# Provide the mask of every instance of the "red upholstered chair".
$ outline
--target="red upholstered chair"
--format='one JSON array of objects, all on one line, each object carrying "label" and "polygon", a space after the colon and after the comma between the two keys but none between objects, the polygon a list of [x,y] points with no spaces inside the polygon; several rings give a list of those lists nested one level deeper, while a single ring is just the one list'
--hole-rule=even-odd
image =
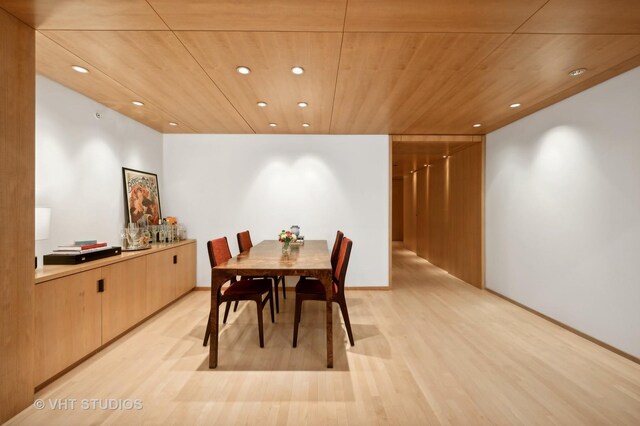
[{"label": "red upholstered chair", "polygon": [[[333,269],[332,301],[339,304],[345,324],[351,346],[354,346],[354,341],[344,293],[344,284],[352,246],[352,241],[344,236],[341,241],[337,257],[336,265]],[[324,285],[318,280],[308,278],[299,282],[296,286],[296,303],[294,324],[293,347],[297,347],[297,341],[298,329],[301,318],[302,302],[306,300],[312,300],[325,301],[325,290]]]},{"label": "red upholstered chair", "polygon": [[[275,276],[271,277],[257,277],[263,279],[269,279],[273,281],[275,296],[276,312],[279,313],[279,306],[278,285],[281,281],[282,285],[283,298],[286,299],[285,281],[283,276]],[[248,250],[253,246],[249,231],[247,230],[237,234],[238,246],[241,253]],[[245,277],[241,277],[244,279],[254,279],[256,278]]]},{"label": "red upholstered chair", "polygon": [[[344,233],[339,230],[338,229],[332,250],[331,257],[331,262],[332,270],[335,270],[336,265],[338,257],[340,245],[344,237]],[[298,283],[305,280],[314,280],[314,278],[310,278],[305,276],[301,276]]]},{"label": "red upholstered chair", "polygon": [[[273,307],[272,287],[271,280],[267,279],[243,280],[238,281],[235,277],[231,279],[231,285],[222,293],[221,288],[218,293],[218,305],[227,302],[224,315],[223,323],[226,323],[230,306],[230,302],[244,300],[251,300],[256,301],[257,311],[260,347],[264,347],[263,326],[263,309],[267,302],[269,302],[272,322],[275,322]],[[232,257],[231,255],[226,237],[222,237],[207,242],[207,245],[211,267],[212,268],[227,261]],[[207,345],[211,330],[211,311],[210,313],[204,339],[203,346]],[[266,292],[267,296],[263,299],[262,297]]]}]

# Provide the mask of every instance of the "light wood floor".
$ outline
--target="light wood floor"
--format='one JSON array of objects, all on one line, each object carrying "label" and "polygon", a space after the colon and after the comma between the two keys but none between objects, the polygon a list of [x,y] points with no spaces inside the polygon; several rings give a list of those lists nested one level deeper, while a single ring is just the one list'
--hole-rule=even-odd
[{"label": "light wood floor", "polygon": [[436,424],[565,424],[640,424],[640,366],[492,295],[460,282],[407,251],[395,247],[392,291],[349,291],[347,298],[357,345],[349,347],[336,305],[335,369],[325,370],[322,304],[310,302],[304,309],[298,349],[291,348],[293,308],[293,292],[282,306],[275,325],[265,321],[265,349],[259,349],[254,306],[244,304],[221,331],[219,369],[207,369],[207,350],[201,343],[209,306],[209,292],[194,292],[35,395],[47,403],[54,399],[142,399],[143,410],[37,410],[32,406],[13,419],[9,424],[196,424],[342,424],[361,425],[384,424],[413,425]]}]

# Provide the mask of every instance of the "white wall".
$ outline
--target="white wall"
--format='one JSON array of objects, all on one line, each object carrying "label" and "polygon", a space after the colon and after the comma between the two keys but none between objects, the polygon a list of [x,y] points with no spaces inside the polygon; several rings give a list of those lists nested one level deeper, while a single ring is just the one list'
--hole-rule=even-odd
[{"label": "white wall", "polygon": [[210,286],[210,270],[205,241],[221,236],[227,236],[233,255],[238,252],[236,232],[250,230],[254,244],[266,239],[276,239],[279,230],[297,224],[307,239],[326,239],[332,245],[338,228],[354,241],[346,286],[388,286],[389,216],[389,159],[388,136],[254,135],[164,135],[164,190],[163,211],[174,215],[186,225],[189,237],[198,239],[198,286]]},{"label": "white wall", "polygon": [[635,356],[640,356],[640,67],[626,73],[487,135],[486,155],[486,279],[487,287]]},{"label": "white wall", "polygon": [[[36,245],[38,254],[49,252],[59,244],[70,243],[77,239],[99,239],[115,245],[120,243],[120,227],[124,226],[124,204],[122,174],[122,166],[156,173],[162,178],[162,138],[161,134],[43,76],[38,76],[36,83],[36,207],[51,207],[51,234],[49,239]],[[95,116],[96,111],[105,115],[99,121]]]}]

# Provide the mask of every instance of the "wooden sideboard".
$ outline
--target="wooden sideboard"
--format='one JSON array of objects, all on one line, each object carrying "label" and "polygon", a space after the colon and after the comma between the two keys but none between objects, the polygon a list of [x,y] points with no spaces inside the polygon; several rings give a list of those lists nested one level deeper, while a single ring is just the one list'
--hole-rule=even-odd
[{"label": "wooden sideboard", "polygon": [[[35,388],[47,382],[107,344],[194,288],[196,283],[196,240],[186,240],[178,243],[155,245],[152,249],[131,252],[78,265],[47,265],[35,275],[35,361],[34,382]],[[103,291],[98,291],[101,284]]]}]

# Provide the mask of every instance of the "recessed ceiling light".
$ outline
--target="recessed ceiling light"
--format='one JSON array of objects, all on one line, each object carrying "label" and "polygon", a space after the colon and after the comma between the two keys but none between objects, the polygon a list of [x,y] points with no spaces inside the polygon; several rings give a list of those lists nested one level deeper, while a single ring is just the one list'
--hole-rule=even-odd
[{"label": "recessed ceiling light", "polygon": [[303,123],[302,126],[305,127],[310,127],[310,124],[308,123]]},{"label": "recessed ceiling light", "polygon": [[298,105],[301,108],[305,108],[309,105],[308,104],[307,102],[298,102],[297,106]]},{"label": "recessed ceiling light", "polygon": [[510,108],[517,108],[521,106],[521,104],[519,103],[514,103],[510,105]]},{"label": "recessed ceiling light", "polygon": [[238,66],[236,69],[238,73],[239,73],[243,75],[248,75],[251,71],[248,67],[244,66]]},{"label": "recessed ceiling light", "polygon": [[263,101],[259,101],[258,103],[257,101],[257,106],[262,107],[266,107],[267,105],[267,103]]},{"label": "recessed ceiling light", "polygon": [[89,70],[81,66],[75,65],[74,64],[71,68],[75,71],[79,73],[85,74],[90,72],[89,71]]},{"label": "recessed ceiling light", "polygon": [[445,160],[448,156],[447,155],[443,155],[442,159],[443,157]]},{"label": "recessed ceiling light", "polygon": [[139,107],[144,105],[145,104],[139,101],[132,101],[132,104]]},{"label": "recessed ceiling light", "polygon": [[587,71],[586,68],[579,68],[569,72],[569,75],[573,77],[579,76],[583,74]]},{"label": "recessed ceiling light", "polygon": [[427,164],[424,164],[424,167],[427,167]]},{"label": "recessed ceiling light", "polygon": [[298,66],[295,66],[291,68],[291,72],[296,75],[300,75],[304,73],[304,69],[302,67]]},{"label": "recessed ceiling light", "polygon": [[474,129],[475,128],[478,128],[482,126],[482,124],[480,123],[475,123],[477,124],[473,124]]},{"label": "recessed ceiling light", "polygon": [[179,125],[175,122],[169,122],[168,124],[171,126],[175,127]]},{"label": "recessed ceiling light", "polygon": [[413,169],[411,172],[410,170],[410,173],[414,173]]},{"label": "recessed ceiling light", "polygon": [[269,126],[272,127],[277,127],[277,123],[269,123]]}]

